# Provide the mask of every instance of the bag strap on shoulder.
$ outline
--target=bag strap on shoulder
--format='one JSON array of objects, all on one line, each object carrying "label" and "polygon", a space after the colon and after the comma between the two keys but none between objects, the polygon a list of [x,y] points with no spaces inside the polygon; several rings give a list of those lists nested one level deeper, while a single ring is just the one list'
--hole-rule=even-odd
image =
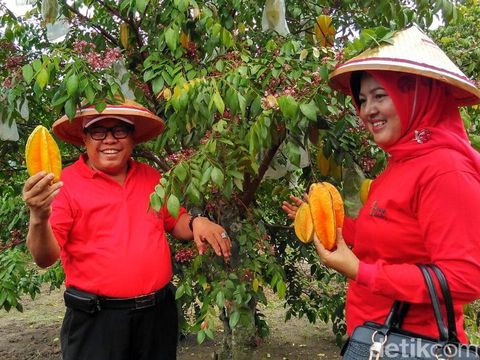
[{"label": "bag strap on shoulder", "polygon": [[428,289],[436,321],[439,332],[439,340],[446,343],[449,339],[449,333],[442,314],[440,301],[438,295],[436,291],[434,282],[432,276],[429,271],[427,265],[418,265],[421,271]]},{"label": "bag strap on shoulder", "polygon": [[[447,280],[440,268],[434,264],[417,264],[424,278],[430,297],[439,333],[439,341],[459,343],[456,327],[455,317],[453,303]],[[402,324],[411,303],[397,300],[393,304],[387,317],[384,323],[385,328],[401,328]],[[447,317],[447,321],[443,318],[441,302],[435,286],[434,277],[436,278],[440,287],[445,305]],[[429,271],[431,269],[434,275]]]},{"label": "bag strap on shoulder", "polygon": [[437,265],[433,264],[428,264],[428,268],[432,269],[436,276],[440,286],[445,304],[447,317],[447,321],[449,336],[449,341],[454,342],[459,342],[456,325],[454,309],[453,302],[450,290],[447,279],[442,271]]}]

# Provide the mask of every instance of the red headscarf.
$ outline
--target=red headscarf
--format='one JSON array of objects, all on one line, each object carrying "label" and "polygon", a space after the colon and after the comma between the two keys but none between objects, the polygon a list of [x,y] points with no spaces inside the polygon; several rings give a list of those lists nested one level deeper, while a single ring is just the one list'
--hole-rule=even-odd
[{"label": "red headscarf", "polygon": [[369,70],[368,73],[376,79],[384,88],[393,101],[402,126],[402,135],[396,143],[382,148],[391,155],[394,161],[403,160],[430,152],[437,148],[450,148],[461,153],[471,160],[473,166],[480,174],[480,154],[471,146],[458,109],[449,94],[449,85],[434,79],[416,75],[392,71]]}]

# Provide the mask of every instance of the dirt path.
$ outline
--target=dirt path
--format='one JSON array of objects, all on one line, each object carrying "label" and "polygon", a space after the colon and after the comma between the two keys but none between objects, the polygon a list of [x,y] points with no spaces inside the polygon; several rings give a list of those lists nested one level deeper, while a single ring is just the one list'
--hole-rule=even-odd
[{"label": "dirt path", "polygon": [[[59,334],[64,311],[61,290],[50,291],[45,290],[34,301],[24,300],[24,312],[20,313],[13,309],[9,314],[0,310],[0,360],[61,360]],[[325,325],[312,325],[305,319],[293,319],[284,323],[284,311],[281,302],[274,301],[261,311],[265,314],[270,326],[270,335],[258,347],[255,352],[254,359],[296,360],[326,359],[331,360],[340,359],[338,355],[339,350],[335,343],[331,332]],[[214,341],[207,341],[201,345],[197,344],[194,335],[180,342],[178,360],[204,360],[211,359],[214,351],[219,348],[218,342],[220,338],[220,333]]]}]

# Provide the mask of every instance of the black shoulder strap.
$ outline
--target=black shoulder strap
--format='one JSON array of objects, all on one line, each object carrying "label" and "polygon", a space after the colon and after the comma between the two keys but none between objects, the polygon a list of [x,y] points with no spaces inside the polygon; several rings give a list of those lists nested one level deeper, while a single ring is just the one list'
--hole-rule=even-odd
[{"label": "black shoulder strap", "polygon": [[455,317],[453,303],[449,286],[445,276],[441,270],[437,265],[433,264],[429,264],[428,267],[432,269],[436,276],[440,286],[445,304],[447,317],[449,336],[449,341],[455,342],[459,342],[457,333]]},{"label": "black shoulder strap", "polygon": [[432,276],[429,271],[427,265],[418,265],[423,275],[425,282],[427,286],[433,308],[438,330],[439,330],[439,340],[444,342],[448,341],[449,337],[449,333],[442,315],[441,307],[438,295],[436,291],[434,282]]}]

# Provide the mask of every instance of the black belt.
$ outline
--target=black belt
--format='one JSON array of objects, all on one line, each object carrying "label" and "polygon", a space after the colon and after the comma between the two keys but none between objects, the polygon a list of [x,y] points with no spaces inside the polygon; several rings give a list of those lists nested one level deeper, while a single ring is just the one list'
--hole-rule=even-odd
[{"label": "black belt", "polygon": [[123,298],[115,298],[99,296],[70,287],[65,290],[64,297],[66,306],[71,308],[89,313],[94,313],[103,309],[128,309],[132,310],[141,309],[152,307],[163,302],[165,299],[171,285],[170,284],[155,292],[135,297]]},{"label": "black belt", "polygon": [[120,298],[98,297],[98,303],[101,309],[131,309],[131,310],[147,308],[152,307],[164,301],[168,287],[167,286],[157,291],[146,295],[134,297],[126,298]]}]

